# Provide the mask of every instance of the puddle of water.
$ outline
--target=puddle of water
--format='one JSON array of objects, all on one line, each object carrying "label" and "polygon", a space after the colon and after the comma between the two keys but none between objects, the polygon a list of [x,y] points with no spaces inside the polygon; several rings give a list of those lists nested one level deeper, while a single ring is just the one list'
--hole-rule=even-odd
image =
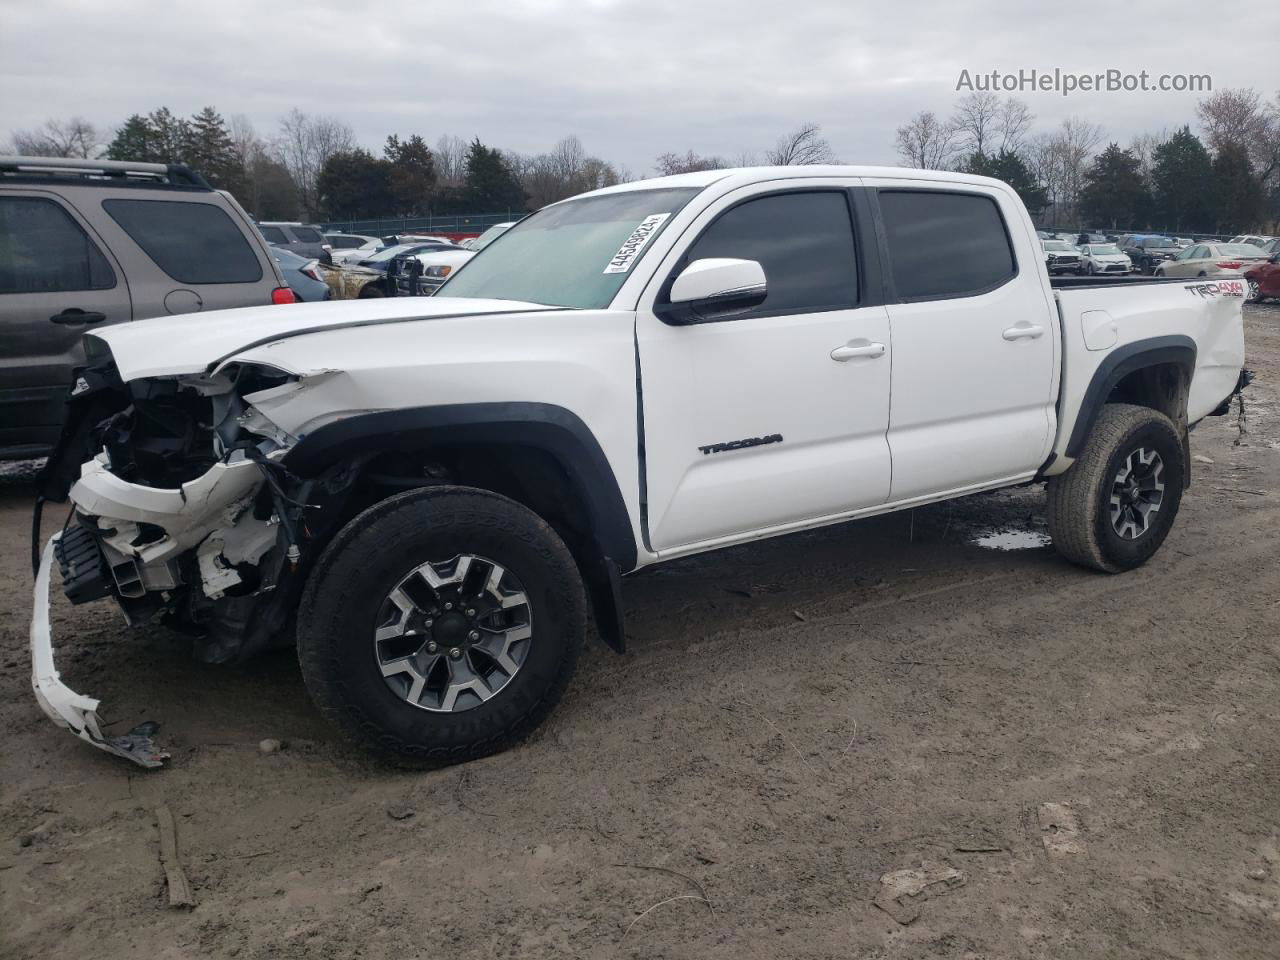
[{"label": "puddle of water", "polygon": [[973,539],[972,543],[985,548],[1006,551],[1042,548],[1051,545],[1051,538],[1046,534],[1032,531],[1020,530],[1007,530],[987,534]]}]

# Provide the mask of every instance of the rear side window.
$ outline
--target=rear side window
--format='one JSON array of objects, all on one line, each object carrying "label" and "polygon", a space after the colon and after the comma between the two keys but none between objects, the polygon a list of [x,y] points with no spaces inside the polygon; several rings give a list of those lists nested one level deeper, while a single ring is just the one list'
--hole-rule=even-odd
[{"label": "rear side window", "polygon": [[767,298],[751,315],[797,314],[855,307],[858,300],[858,280],[852,221],[845,193],[836,190],[777,194],[749,200],[727,210],[695,241],[687,255],[688,260],[728,257],[758,261],[763,267],[767,284]]},{"label": "rear side window", "polygon": [[994,200],[988,196],[937,191],[886,191],[879,194],[896,291],[899,300],[921,300],[973,296],[998,287],[1016,275],[1016,262],[1002,216]]},{"label": "rear side window", "polygon": [[360,238],[347,236],[331,236],[327,238],[333,247],[337,249],[355,249],[361,247],[363,242]]},{"label": "rear side window", "polygon": [[289,241],[283,230],[277,227],[258,225],[259,231],[266,240],[271,243],[288,243]]},{"label": "rear side window", "polygon": [[110,199],[102,201],[104,209],[167,275],[178,282],[196,284],[240,283],[259,281],[262,277],[262,270],[257,255],[235,223],[217,206],[205,203],[151,200]]},{"label": "rear side window", "polygon": [[321,233],[314,229],[306,227],[293,227],[291,229],[296,241],[304,243],[321,243],[325,242]]},{"label": "rear side window", "polygon": [[103,254],[75,220],[57,203],[48,199],[29,197],[0,197],[0,294],[23,294],[107,289],[116,286],[115,275]]}]

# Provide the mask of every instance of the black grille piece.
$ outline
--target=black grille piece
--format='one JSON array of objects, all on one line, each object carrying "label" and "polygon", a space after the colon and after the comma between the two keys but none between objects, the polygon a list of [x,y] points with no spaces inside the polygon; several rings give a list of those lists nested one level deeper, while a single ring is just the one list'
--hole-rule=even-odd
[{"label": "black grille piece", "polygon": [[89,530],[73,524],[65,530],[55,546],[55,553],[62,573],[64,593],[73,604],[80,604],[103,598],[110,594],[111,576],[101,549],[93,533]]}]

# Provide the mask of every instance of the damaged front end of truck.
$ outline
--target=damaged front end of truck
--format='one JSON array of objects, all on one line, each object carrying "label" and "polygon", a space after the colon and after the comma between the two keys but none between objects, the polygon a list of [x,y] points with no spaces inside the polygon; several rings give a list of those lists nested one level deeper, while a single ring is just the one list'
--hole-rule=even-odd
[{"label": "damaged front end of truck", "polygon": [[[48,616],[48,589],[53,562],[60,566],[65,596],[76,604],[112,597],[131,624],[157,621],[190,637],[194,656],[207,663],[236,663],[288,638],[288,628],[314,549],[331,535],[359,468],[359,458],[302,480],[283,463],[299,438],[275,424],[269,412],[336,374],[332,370],[299,375],[259,364],[231,362],[212,371],[122,381],[106,344],[89,338],[91,353],[72,390],[62,440],[41,475],[31,544],[36,575],[36,614],[32,622],[33,685],[45,713],[94,745],[152,767],[162,759],[144,732],[115,739],[102,736],[93,700],[70,691],[57,676]],[[61,530],[41,548],[41,514],[47,504],[69,501],[72,507]]]}]

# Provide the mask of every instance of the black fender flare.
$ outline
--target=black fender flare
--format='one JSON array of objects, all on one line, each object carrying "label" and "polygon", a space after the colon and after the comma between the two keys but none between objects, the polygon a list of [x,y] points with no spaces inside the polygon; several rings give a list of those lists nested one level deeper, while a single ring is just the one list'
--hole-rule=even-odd
[{"label": "black fender flare", "polygon": [[637,548],[629,514],[611,465],[591,430],[575,413],[557,405],[528,402],[454,404],[409,408],[356,415],[327,424],[304,436],[287,454],[282,465],[301,478],[315,477],[328,467],[351,456],[424,449],[432,446],[501,445],[541,449],[555,458],[566,473],[587,514],[597,556],[581,559],[579,564],[603,639],[620,653],[624,648],[623,613],[619,582],[621,574],[636,569]]},{"label": "black fender flare", "polygon": [[1135,341],[1117,348],[1105,357],[1094,374],[1086,390],[1065,451],[1066,457],[1075,458],[1079,456],[1108,396],[1125,377],[1139,370],[1163,364],[1175,364],[1184,370],[1188,389],[1196,366],[1197,349],[1194,340],[1184,335],[1171,335]]}]

